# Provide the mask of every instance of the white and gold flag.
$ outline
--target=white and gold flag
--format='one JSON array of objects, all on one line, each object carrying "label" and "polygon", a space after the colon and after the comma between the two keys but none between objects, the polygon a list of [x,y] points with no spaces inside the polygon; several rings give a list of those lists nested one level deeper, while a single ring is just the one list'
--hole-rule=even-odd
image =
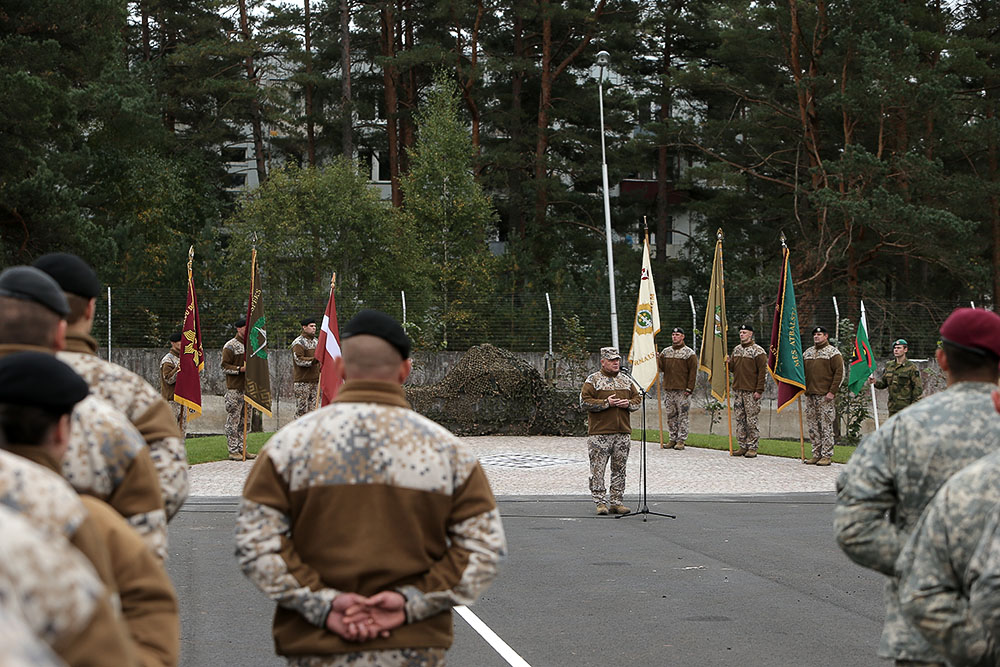
[{"label": "white and gold flag", "polygon": [[644,244],[641,278],[631,346],[628,356],[628,360],[632,367],[632,376],[647,392],[656,380],[657,366],[655,336],[660,330],[660,322],[650,261],[649,242],[647,234]]}]

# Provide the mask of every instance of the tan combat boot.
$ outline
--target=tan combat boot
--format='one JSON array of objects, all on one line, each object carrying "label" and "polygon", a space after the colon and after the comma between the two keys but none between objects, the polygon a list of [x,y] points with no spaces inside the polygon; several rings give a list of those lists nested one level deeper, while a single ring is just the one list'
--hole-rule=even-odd
[{"label": "tan combat boot", "polygon": [[672,449],[674,444],[673,442],[669,442],[667,443],[661,443],[660,448],[663,449]]},{"label": "tan combat boot", "polygon": [[811,465],[815,465],[819,462],[820,458],[820,457],[816,456],[812,456],[812,457],[803,461],[804,464]]},{"label": "tan combat boot", "polygon": [[731,456],[736,457],[741,457],[747,454],[747,449],[741,446],[736,451],[731,452]]},{"label": "tan combat boot", "polygon": [[757,450],[748,450],[744,455],[745,458],[755,458],[757,455]]},{"label": "tan combat boot", "polygon": [[674,444],[674,449],[677,450],[682,450],[685,448],[685,444],[679,441]]},{"label": "tan combat boot", "polygon": [[627,507],[619,503],[610,505],[609,511],[613,514],[626,514],[630,513],[630,509]]},{"label": "tan combat boot", "polygon": [[608,515],[609,509],[607,505],[603,503],[598,503],[596,509],[596,515]]},{"label": "tan combat boot", "polygon": [[829,457],[821,457],[816,463],[817,466],[829,466],[831,463],[831,458]]}]

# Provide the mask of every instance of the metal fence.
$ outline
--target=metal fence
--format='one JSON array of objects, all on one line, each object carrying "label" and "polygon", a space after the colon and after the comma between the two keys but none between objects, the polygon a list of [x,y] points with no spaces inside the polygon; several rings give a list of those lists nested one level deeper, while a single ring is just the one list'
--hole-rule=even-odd
[{"label": "metal fence", "polygon": [[[419,296],[399,292],[359,294],[337,288],[338,319],[342,324],[362,308],[380,309],[406,322],[417,348],[460,351],[485,343],[523,352],[594,352],[611,342],[610,303],[608,296],[582,298],[579,294],[515,292],[479,302],[445,304],[441,295]],[[166,346],[167,337],[181,327],[186,297],[183,289],[135,289],[110,287],[98,305],[94,334],[102,348],[137,348]],[[906,302],[865,299],[870,341],[877,356],[889,356],[893,339],[904,338],[909,341],[911,358],[931,357],[939,339],[938,327],[953,309],[973,305],[968,302]],[[264,299],[270,345],[286,348],[300,332],[299,321],[306,316],[321,318],[329,295],[313,293],[265,293]],[[233,321],[245,313],[246,296],[207,290],[198,293],[203,338],[206,347],[220,347],[234,334]],[[660,346],[669,345],[671,327],[680,326],[687,332],[687,344],[695,348],[700,344],[706,295],[673,294],[673,298],[660,297],[661,334],[656,339]],[[821,324],[836,338],[842,320],[859,321],[859,306],[847,303],[843,297],[832,296],[814,299],[800,298],[797,303],[805,345],[811,344],[810,328]],[[771,296],[741,300],[730,298],[727,308],[730,347],[738,342],[737,328],[746,321],[755,327],[757,341],[767,346],[775,302]],[[624,352],[630,346],[635,305],[632,298],[617,298],[619,343]]]}]

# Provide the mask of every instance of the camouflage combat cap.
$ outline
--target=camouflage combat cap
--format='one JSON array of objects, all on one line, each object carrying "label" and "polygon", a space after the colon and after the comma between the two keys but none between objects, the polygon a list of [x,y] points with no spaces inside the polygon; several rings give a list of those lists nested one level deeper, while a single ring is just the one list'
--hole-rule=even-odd
[{"label": "camouflage combat cap", "polygon": [[602,347],[600,351],[601,359],[604,360],[621,360],[621,355],[616,347]]}]

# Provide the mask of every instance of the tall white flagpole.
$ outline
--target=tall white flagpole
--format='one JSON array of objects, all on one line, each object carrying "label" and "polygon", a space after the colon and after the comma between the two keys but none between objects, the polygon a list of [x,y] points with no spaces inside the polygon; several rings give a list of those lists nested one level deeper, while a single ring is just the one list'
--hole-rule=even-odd
[{"label": "tall white flagpole", "polygon": [[[879,419],[876,401],[876,397],[874,383],[869,383],[873,408],[872,410],[876,431],[879,427]],[[861,304],[861,320],[870,344],[870,337],[866,317],[866,313],[862,299]],[[872,359],[873,364],[872,375],[875,373],[874,363],[874,359]]]}]

